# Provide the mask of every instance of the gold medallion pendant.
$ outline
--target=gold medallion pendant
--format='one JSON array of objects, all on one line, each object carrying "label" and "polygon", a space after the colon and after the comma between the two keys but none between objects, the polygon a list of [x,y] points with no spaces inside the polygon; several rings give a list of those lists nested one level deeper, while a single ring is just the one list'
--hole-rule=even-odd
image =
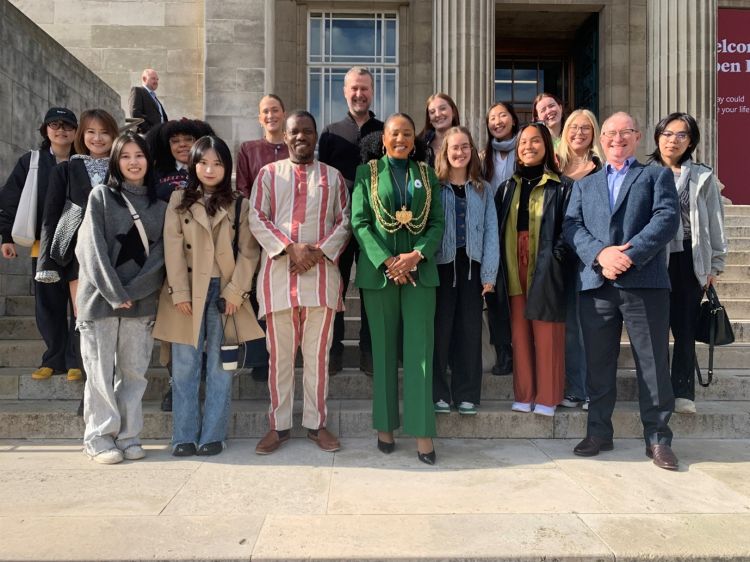
[{"label": "gold medallion pendant", "polygon": [[413,216],[412,211],[408,210],[403,205],[400,211],[396,211],[395,216],[396,220],[402,225],[405,225],[411,222]]}]

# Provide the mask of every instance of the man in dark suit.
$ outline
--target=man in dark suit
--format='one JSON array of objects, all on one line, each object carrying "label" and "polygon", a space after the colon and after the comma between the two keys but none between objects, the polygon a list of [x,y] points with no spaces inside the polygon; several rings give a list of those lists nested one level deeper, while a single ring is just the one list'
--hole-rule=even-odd
[{"label": "man in dark suit", "polygon": [[[345,74],[343,91],[348,109],[347,115],[340,121],[328,125],[323,131],[319,140],[318,152],[320,161],[336,168],[342,173],[351,197],[357,166],[363,163],[360,152],[363,139],[369,134],[382,132],[383,124],[370,109],[374,94],[374,79],[370,71],[363,67],[353,67]],[[333,341],[330,352],[329,368],[331,375],[339,372],[343,367],[344,312],[337,312],[334,324]],[[361,306],[360,340],[359,344],[360,356],[360,370],[371,376],[373,369],[369,326],[364,306]],[[343,280],[343,293],[346,294],[353,264],[360,254],[357,241],[353,237],[339,260],[339,270]]]},{"label": "man in dark suit", "polygon": [[129,96],[129,113],[132,118],[141,118],[144,120],[138,127],[138,132],[144,134],[154,126],[168,120],[166,112],[160,101],[158,99],[155,92],[158,87],[159,81],[159,77],[156,71],[152,69],[145,69],[142,74],[142,86],[132,87]]},{"label": "man in dark suit", "polygon": [[679,462],[671,449],[672,432],[668,424],[674,405],[668,360],[669,306],[669,277],[667,267],[666,245],[674,237],[679,225],[679,206],[672,172],[667,168],[641,165],[634,157],[641,136],[636,121],[626,113],[615,113],[603,123],[601,137],[606,163],[602,170],[578,181],[574,185],[563,227],[564,237],[577,253],[582,284],[579,307],[587,364],[587,383],[590,400],[586,438],[574,448],[574,453],[581,456],[593,456],[613,448],[613,429],[611,419],[616,400],[616,374],[623,321],[627,329],[635,361],[639,392],[639,403],[647,454],[659,468],[676,470]]}]

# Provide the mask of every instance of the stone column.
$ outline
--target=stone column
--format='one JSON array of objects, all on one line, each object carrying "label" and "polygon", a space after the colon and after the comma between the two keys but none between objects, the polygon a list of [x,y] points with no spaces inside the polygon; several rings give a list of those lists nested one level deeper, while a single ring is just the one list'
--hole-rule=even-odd
[{"label": "stone column", "polygon": [[460,111],[461,123],[469,128],[480,146],[483,141],[486,131],[484,124],[484,116],[493,99],[495,55],[495,0],[433,0],[433,72],[435,92],[444,92],[454,99]]},{"label": "stone column", "polygon": [[660,119],[675,111],[687,112],[696,118],[701,130],[701,141],[696,152],[696,159],[714,167],[716,160],[716,54],[717,0],[648,0],[648,121],[642,128],[648,137],[644,139],[649,151],[653,148],[653,129]]}]

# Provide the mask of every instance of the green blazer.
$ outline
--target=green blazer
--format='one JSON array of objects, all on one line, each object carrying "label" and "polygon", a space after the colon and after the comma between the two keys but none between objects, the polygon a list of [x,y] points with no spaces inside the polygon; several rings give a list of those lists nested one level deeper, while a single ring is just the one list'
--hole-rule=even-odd
[{"label": "green blazer", "polygon": [[[418,250],[426,257],[419,263],[417,284],[424,287],[435,287],[440,285],[434,256],[440,245],[444,228],[444,217],[440,194],[440,185],[432,168],[427,167],[429,186],[414,187],[410,209],[415,217],[420,215],[426,203],[426,190],[430,188],[432,196],[427,222],[421,233],[414,235],[403,227],[394,233],[388,233],[377,220],[371,204],[371,173],[369,163],[357,167],[352,199],[352,229],[360,247],[360,257],[357,263],[356,274],[356,287],[367,289],[383,289],[388,282],[383,262],[392,256]],[[397,209],[394,201],[398,200],[386,156],[377,161],[378,177],[378,193],[384,207],[393,215]],[[410,160],[409,165],[412,179],[422,177],[417,163]]]}]

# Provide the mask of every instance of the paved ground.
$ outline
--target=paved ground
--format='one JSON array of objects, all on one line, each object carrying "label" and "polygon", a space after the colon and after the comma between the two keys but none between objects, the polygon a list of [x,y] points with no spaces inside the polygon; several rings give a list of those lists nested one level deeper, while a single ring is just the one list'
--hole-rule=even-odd
[{"label": "paved ground", "polygon": [[172,459],[164,442],[147,442],[147,459],[104,467],[87,460],[76,441],[0,441],[0,560],[618,560],[750,560],[750,440],[680,439],[674,448],[683,465],[677,474],[658,469],[647,460],[639,440],[616,440],[616,450],[594,459],[580,459],[570,453],[575,440],[436,440],[439,466],[429,467],[417,462],[413,441],[401,439],[393,456],[377,452],[373,439],[344,439],[341,453],[325,454],[305,439],[294,439],[271,457],[253,455],[254,440],[232,440],[223,455],[208,459]]}]

